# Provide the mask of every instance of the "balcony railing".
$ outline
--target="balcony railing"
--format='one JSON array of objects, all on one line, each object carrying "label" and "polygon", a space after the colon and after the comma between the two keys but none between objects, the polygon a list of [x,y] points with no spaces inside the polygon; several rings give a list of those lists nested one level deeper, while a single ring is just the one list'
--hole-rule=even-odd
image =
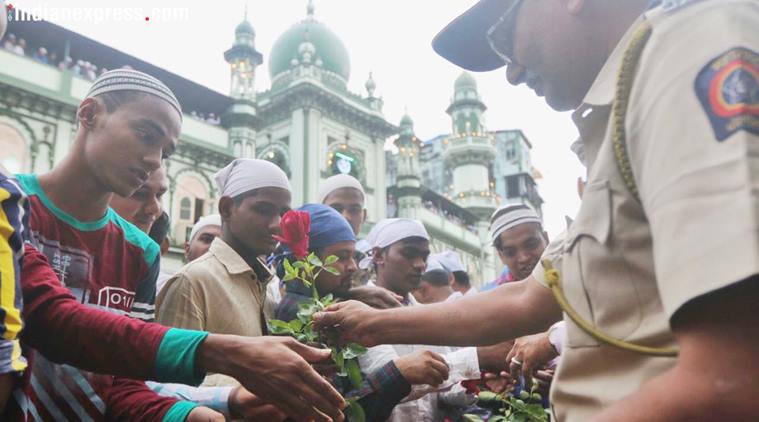
[{"label": "balcony railing", "polygon": [[[70,105],[77,106],[85,96],[92,82],[68,70],[61,70],[56,67],[39,62],[27,56],[18,55],[0,48],[0,82],[28,91],[40,96],[53,99]],[[228,140],[228,134],[225,128],[203,121],[185,113],[183,121],[181,139],[190,141],[196,144],[208,144],[216,149],[229,149]]]}]

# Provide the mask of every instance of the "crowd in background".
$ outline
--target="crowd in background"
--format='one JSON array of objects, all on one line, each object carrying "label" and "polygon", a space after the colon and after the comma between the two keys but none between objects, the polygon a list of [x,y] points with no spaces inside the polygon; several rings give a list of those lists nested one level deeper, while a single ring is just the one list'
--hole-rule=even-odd
[{"label": "crowd in background", "polygon": [[[98,77],[109,70],[104,67],[100,67],[88,61],[67,56],[60,55],[54,51],[50,51],[44,46],[35,47],[27,45],[27,41],[23,38],[18,38],[14,33],[9,33],[2,39],[2,48],[17,55],[28,57],[38,62],[64,70],[70,71],[74,74],[92,82]],[[209,124],[216,125],[221,125],[221,117],[214,113],[207,113],[191,110],[186,113],[191,117]],[[125,65],[120,68],[132,69],[130,65]]]}]

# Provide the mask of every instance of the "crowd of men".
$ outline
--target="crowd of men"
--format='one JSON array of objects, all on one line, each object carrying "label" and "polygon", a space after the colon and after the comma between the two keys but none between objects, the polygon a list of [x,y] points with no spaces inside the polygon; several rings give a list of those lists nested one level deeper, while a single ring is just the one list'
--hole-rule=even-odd
[{"label": "crowd of men", "polygon": [[[477,396],[461,382],[478,380],[499,393],[532,386],[551,394],[548,412],[558,421],[759,421],[759,313],[759,243],[757,185],[759,178],[759,4],[754,0],[587,0],[565,1],[481,0],[437,35],[432,47],[448,60],[469,70],[486,71],[506,66],[509,83],[525,83],[557,110],[573,110],[581,139],[572,147],[588,170],[579,213],[564,233],[549,240],[537,213],[526,205],[504,205],[490,218],[490,241],[507,271],[484,292],[477,292],[455,251],[431,251],[430,236],[421,222],[402,218],[379,219],[361,241],[357,237],[366,221],[365,193],[360,181],[343,174],[323,180],[315,202],[297,208],[310,216],[308,251],[325,261],[334,255],[334,272],[321,272],[314,282],[320,294],[333,294],[339,301],[315,316],[315,326],[370,348],[358,360],[364,378],[358,399],[369,421],[450,421],[477,410]],[[176,150],[184,114],[175,96],[161,81],[134,69],[116,69],[98,76],[78,108],[76,137],[67,155],[46,174],[0,174],[0,414],[3,420],[342,420],[349,387],[327,374],[332,352],[268,333],[267,320],[292,320],[312,292],[300,281],[284,281],[286,263],[296,252],[276,241],[283,215],[293,207],[290,180],[273,162],[236,158],[214,176],[219,192],[218,213],[199,218],[185,243],[185,266],[175,273],[163,273],[159,262],[167,250],[169,220],[161,205],[167,186],[164,160]]]}]

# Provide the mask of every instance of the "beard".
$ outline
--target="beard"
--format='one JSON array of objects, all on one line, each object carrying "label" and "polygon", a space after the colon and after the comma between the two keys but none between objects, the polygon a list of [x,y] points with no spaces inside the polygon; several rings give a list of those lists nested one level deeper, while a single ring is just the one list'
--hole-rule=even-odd
[{"label": "beard", "polygon": [[518,268],[514,275],[517,281],[520,281],[525,279],[531,275],[534,269],[538,264],[540,258],[536,258],[527,265],[522,267]]}]

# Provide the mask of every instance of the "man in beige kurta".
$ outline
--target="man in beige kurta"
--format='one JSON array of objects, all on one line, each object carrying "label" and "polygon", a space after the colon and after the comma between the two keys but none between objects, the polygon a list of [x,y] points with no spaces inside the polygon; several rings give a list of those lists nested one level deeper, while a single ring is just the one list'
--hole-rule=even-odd
[{"label": "man in beige kurta", "polygon": [[[222,235],[214,240],[208,252],[186,265],[168,281],[159,294],[156,302],[158,322],[169,326],[208,331],[212,333],[248,336],[261,336],[266,334],[266,320],[273,315],[272,304],[267,300],[266,287],[273,274],[260,256],[270,254],[276,245],[273,236],[279,233],[280,215],[290,207],[290,187],[286,174],[274,164],[262,160],[238,159],[217,173],[216,178],[222,196],[219,201],[219,211],[222,221]],[[236,381],[223,375],[209,375],[203,385],[236,385]]]}]

